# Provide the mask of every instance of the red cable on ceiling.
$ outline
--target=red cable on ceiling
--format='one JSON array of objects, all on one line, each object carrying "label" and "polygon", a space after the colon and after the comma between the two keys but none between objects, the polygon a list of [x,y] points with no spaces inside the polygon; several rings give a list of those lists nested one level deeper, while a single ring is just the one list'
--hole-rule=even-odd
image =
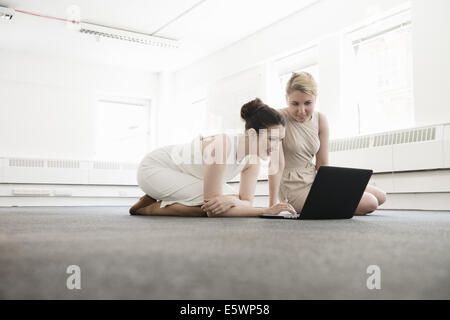
[{"label": "red cable on ceiling", "polygon": [[75,23],[79,23],[79,21],[72,20],[56,17],[44,15],[39,14],[32,12],[21,10],[15,9],[16,12],[20,12],[21,13],[30,15],[44,18],[57,20],[67,22]]}]

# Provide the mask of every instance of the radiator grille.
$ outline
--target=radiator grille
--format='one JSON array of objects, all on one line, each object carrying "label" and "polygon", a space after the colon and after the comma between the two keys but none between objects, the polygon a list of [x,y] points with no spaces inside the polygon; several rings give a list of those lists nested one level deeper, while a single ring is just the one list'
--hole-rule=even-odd
[{"label": "radiator grille", "polygon": [[48,160],[47,162],[47,166],[50,168],[80,168],[80,162],[75,160]]},{"label": "radiator grille", "polygon": [[347,150],[360,149],[369,148],[370,146],[370,137],[368,136],[366,137],[359,137],[347,139],[342,139],[334,140],[330,142],[330,150],[331,152],[338,151],[343,151]]},{"label": "radiator grille", "polygon": [[121,167],[120,163],[116,162],[95,162],[93,163],[93,167],[94,169],[107,170],[120,170],[121,168]]},{"label": "radiator grille", "polygon": [[39,167],[44,167],[45,162],[43,161],[45,160],[33,159],[22,159],[12,158],[10,159],[9,160],[9,166],[12,167],[30,167],[34,168]]},{"label": "radiator grille", "polygon": [[413,143],[428,141],[432,141],[436,139],[436,127],[428,127],[426,128],[420,128],[397,132],[385,133],[376,135],[355,137],[354,138],[338,139],[330,141],[330,152],[342,151],[375,147],[387,146],[391,145]]},{"label": "radiator grille", "polygon": [[435,140],[436,136],[436,127],[431,127],[429,128],[425,128],[393,133],[378,135],[374,136],[374,140],[373,147],[381,146],[399,144],[419,142],[426,141]]}]

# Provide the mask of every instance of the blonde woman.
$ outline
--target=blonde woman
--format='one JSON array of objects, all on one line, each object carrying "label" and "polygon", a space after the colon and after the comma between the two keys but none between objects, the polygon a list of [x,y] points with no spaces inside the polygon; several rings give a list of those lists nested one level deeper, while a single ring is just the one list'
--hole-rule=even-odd
[{"label": "blonde woman", "polygon": [[[289,107],[279,110],[286,120],[285,137],[280,148],[279,156],[280,170],[275,174],[269,175],[270,205],[277,203],[279,199],[286,200],[299,212],[301,211],[318,169],[323,165],[328,165],[329,128],[325,115],[315,110],[316,99],[318,94],[317,85],[312,75],[306,72],[293,73],[286,87],[286,100]],[[355,212],[356,215],[364,215],[374,211],[386,200],[385,192],[374,186],[368,185]],[[312,161],[315,156],[315,163]]]},{"label": "blonde woman", "polygon": [[[231,135],[222,134],[209,137],[198,137],[189,143],[162,147],[151,152],[141,161],[137,174],[138,185],[145,194],[128,212],[133,215],[201,216],[216,217],[246,217],[257,216],[264,213],[275,214],[285,211],[296,213],[292,206],[287,203],[278,203],[268,208],[256,208],[252,205],[260,165],[259,158],[267,159],[273,150],[277,150],[284,136],[285,119],[274,109],[269,107],[258,98],[241,107],[241,116],[245,123],[245,134]],[[240,174],[240,186],[238,195],[226,182],[238,174]]]}]

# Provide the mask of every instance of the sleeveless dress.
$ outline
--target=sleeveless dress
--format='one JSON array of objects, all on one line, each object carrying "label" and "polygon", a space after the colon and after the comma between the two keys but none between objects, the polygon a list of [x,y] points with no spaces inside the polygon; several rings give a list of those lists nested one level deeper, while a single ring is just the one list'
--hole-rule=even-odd
[{"label": "sleeveless dress", "polygon": [[[156,149],[146,155],[139,165],[137,172],[137,181],[140,188],[148,195],[157,200],[161,200],[160,208],[176,203],[182,204],[188,206],[198,206],[204,203],[203,191],[204,163],[202,153],[201,143],[204,138],[200,134],[188,143],[177,145],[171,145]],[[232,149],[227,159],[222,190],[222,195],[234,194],[238,194],[235,189],[226,183],[242,171],[248,160],[248,156],[244,157],[240,162],[236,161],[237,157],[237,151],[236,144],[238,135],[228,136],[231,140]]]},{"label": "sleeveless dress", "polygon": [[283,116],[286,122],[286,133],[282,143],[285,161],[285,167],[282,176],[279,192],[279,200],[287,199],[297,212],[301,212],[310,189],[315,177],[316,173],[315,165],[313,159],[320,148],[319,131],[319,116],[317,111],[313,112],[311,120],[303,123],[297,121],[290,115],[286,109],[278,110]]}]

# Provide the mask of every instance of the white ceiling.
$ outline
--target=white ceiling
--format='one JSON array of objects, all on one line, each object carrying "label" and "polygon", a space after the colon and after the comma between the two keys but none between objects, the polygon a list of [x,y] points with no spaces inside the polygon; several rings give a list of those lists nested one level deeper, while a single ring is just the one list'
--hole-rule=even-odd
[{"label": "white ceiling", "polygon": [[173,70],[180,68],[246,37],[302,9],[317,0],[135,0],[129,1],[114,0],[0,0],[0,5],[41,14],[63,18],[68,18],[67,8],[72,5],[79,6],[82,21],[180,40],[181,49],[162,49],[120,41],[107,39],[97,40],[93,37],[82,34],[68,28],[64,22],[40,18],[19,13],[10,21],[0,20],[0,47],[54,56],[59,56],[115,65],[142,68],[152,71]]}]

